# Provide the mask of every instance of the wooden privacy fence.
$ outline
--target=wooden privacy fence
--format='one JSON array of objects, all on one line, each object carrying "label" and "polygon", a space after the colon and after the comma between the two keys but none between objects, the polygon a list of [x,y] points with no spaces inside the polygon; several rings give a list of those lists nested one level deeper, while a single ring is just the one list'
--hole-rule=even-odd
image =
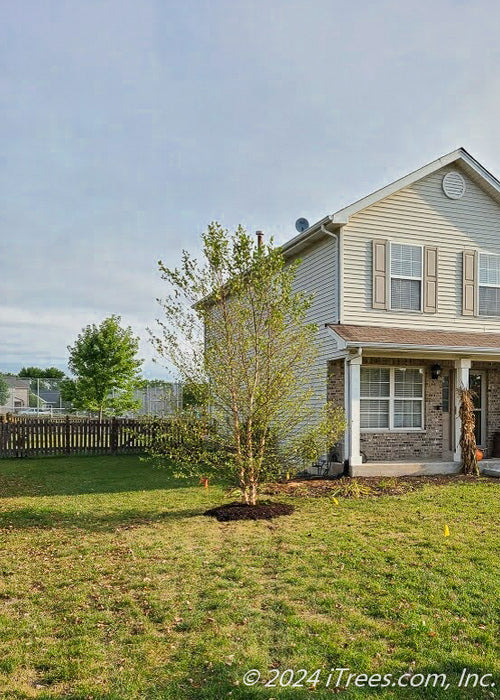
[{"label": "wooden privacy fence", "polygon": [[[42,455],[105,454],[140,453],[159,425],[158,420],[154,422],[144,420],[120,418],[102,419],[75,418],[69,416],[59,418],[29,417],[14,417],[0,416],[0,458],[13,457],[28,457]],[[175,439],[173,427],[167,419],[160,421],[170,439]]]}]

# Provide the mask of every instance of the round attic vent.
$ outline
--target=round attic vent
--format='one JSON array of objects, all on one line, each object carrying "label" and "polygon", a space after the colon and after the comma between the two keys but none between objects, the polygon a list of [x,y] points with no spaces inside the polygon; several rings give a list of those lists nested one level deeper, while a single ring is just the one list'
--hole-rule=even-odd
[{"label": "round attic vent", "polygon": [[444,176],[442,182],[442,187],[446,196],[451,199],[460,199],[464,195],[466,187],[464,179],[461,174],[455,171],[451,171]]}]

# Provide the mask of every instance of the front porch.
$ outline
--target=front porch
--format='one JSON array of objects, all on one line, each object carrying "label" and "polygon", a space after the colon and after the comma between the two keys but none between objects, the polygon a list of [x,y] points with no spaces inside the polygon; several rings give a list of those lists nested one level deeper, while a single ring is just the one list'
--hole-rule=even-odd
[{"label": "front porch", "polygon": [[[495,334],[498,351],[492,349],[493,340],[476,334],[459,334],[461,342],[467,335],[472,336],[470,348],[445,346],[441,338],[457,335],[441,332],[411,331],[412,341],[417,340],[425,333],[426,344],[409,346],[394,342],[394,335],[388,343],[381,342],[387,329],[377,329],[377,342],[355,340],[345,344],[343,356],[329,363],[329,400],[344,404],[348,426],[342,446],[342,456],[352,476],[387,476],[453,474],[460,470],[461,456],[459,441],[461,430],[458,388],[470,387],[475,394],[476,440],[487,458],[480,465],[494,476],[500,475],[500,440],[494,438],[500,431],[500,334]],[[356,332],[361,335],[373,329],[356,327]],[[478,347],[479,341],[489,343],[488,348]],[[403,339],[405,331],[398,329]]]}]

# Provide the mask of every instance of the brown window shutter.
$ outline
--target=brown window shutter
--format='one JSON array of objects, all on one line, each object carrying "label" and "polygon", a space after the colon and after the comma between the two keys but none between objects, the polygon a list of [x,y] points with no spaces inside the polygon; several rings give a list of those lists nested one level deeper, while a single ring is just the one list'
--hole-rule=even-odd
[{"label": "brown window shutter", "polygon": [[424,247],[424,290],[423,309],[425,313],[437,313],[438,278],[438,249],[435,247]]},{"label": "brown window shutter", "polygon": [[477,252],[472,250],[463,250],[463,308],[462,313],[465,315],[472,316],[476,314],[476,298],[477,276]]},{"label": "brown window shutter", "polygon": [[372,251],[372,276],[373,282],[372,305],[374,309],[388,309],[387,272],[388,262],[387,258],[388,242],[385,240],[373,240]]}]

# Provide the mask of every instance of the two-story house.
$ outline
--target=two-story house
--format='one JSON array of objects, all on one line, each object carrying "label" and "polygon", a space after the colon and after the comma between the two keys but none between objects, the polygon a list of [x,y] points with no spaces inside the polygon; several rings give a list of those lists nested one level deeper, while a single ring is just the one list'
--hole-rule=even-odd
[{"label": "two-story house", "polygon": [[0,406],[0,415],[8,413],[13,413],[25,408],[29,407],[30,381],[28,380],[8,375],[3,377],[9,389],[9,396],[6,404]]},{"label": "two-story house", "polygon": [[384,463],[395,463],[408,472],[450,470],[460,459],[457,387],[470,386],[475,391],[477,443],[485,449],[487,457],[496,456],[494,433],[500,432],[500,182],[462,147],[321,220],[283,245],[287,258],[301,257],[296,284],[316,295],[309,317],[320,326],[320,354],[311,375],[318,406],[328,398],[345,407],[349,426],[341,450],[352,474],[382,473]]}]

